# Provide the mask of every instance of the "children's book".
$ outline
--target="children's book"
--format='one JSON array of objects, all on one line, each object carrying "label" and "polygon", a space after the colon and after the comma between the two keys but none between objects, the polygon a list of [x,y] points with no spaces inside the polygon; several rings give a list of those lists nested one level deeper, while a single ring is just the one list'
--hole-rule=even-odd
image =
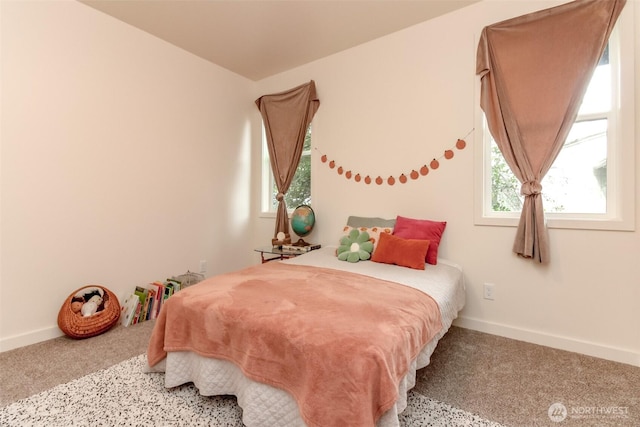
[{"label": "children's book", "polygon": [[163,283],[158,281],[150,283],[150,286],[155,287],[155,296],[154,307],[151,313],[151,319],[157,318],[164,300],[165,287]]},{"label": "children's book", "polygon": [[132,293],[125,298],[121,307],[121,313],[120,322],[123,326],[127,327],[132,324],[133,318],[135,314],[137,306],[139,303],[139,299],[137,295]]},{"label": "children's book", "polygon": [[136,286],[134,293],[139,296],[140,304],[140,310],[136,314],[134,322],[137,323],[144,322],[146,319],[146,315],[148,308],[149,301],[148,298],[148,289],[143,286]]}]

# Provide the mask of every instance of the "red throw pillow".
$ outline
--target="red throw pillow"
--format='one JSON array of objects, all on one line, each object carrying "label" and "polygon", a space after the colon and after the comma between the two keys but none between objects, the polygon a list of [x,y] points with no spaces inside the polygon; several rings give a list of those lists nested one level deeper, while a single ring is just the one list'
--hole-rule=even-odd
[{"label": "red throw pillow", "polygon": [[430,243],[428,240],[414,239],[406,239],[386,233],[381,233],[377,248],[372,254],[371,261],[402,266],[411,268],[424,270],[425,266],[425,259]]},{"label": "red throw pillow", "polygon": [[447,223],[429,220],[415,219],[399,216],[397,216],[395,225],[393,235],[407,239],[416,239],[429,240],[430,244],[425,261],[430,264],[437,265],[438,251],[439,244]]}]

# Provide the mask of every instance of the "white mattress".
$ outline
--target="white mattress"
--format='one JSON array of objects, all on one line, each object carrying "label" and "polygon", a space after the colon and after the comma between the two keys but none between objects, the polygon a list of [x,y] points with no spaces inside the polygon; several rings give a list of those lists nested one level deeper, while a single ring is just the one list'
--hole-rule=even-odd
[{"label": "white mattress", "polygon": [[[243,423],[249,427],[267,427],[306,426],[300,416],[296,402],[290,394],[283,390],[247,379],[236,365],[227,361],[203,357],[191,352],[170,352],[166,359],[152,368],[147,367],[147,372],[165,372],[165,386],[169,388],[190,382],[194,383],[202,395],[235,395],[243,411]],[[398,416],[406,407],[407,392],[415,385],[416,370],[428,365],[432,354],[439,340],[448,330],[465,302],[465,291],[462,271],[459,266],[441,258],[436,266],[427,264],[425,270],[418,270],[368,261],[364,262],[352,263],[337,260],[334,247],[326,247],[291,259],[279,262],[303,265],[311,265],[348,271],[396,282],[419,289],[428,294],[436,301],[440,309],[442,318],[442,330],[426,345],[418,356],[411,364],[409,370],[399,385],[399,396],[395,406],[383,415],[377,423],[379,427],[394,427],[399,425]]]}]

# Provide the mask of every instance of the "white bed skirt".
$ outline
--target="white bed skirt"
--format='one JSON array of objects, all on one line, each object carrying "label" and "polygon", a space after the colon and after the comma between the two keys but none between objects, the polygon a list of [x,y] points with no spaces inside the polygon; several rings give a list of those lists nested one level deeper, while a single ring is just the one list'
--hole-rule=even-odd
[{"label": "white bed skirt", "polygon": [[[169,352],[167,358],[152,368],[147,366],[146,372],[165,372],[165,387],[169,388],[192,382],[203,396],[234,395],[243,411],[243,423],[248,427],[301,427],[306,426],[300,415],[296,401],[288,392],[265,384],[253,381],[244,376],[241,370],[232,362],[204,357],[192,352]],[[411,365],[408,372],[399,384],[399,392],[396,404],[379,419],[376,425],[380,427],[399,427],[398,415],[407,407],[407,392],[415,386],[416,370],[427,366],[438,341],[444,334],[444,329],[430,342],[425,347]]]}]

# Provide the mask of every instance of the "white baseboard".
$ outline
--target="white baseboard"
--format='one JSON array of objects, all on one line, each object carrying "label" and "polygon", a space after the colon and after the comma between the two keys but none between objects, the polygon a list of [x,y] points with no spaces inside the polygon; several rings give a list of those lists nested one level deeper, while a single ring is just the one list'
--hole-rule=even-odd
[{"label": "white baseboard", "polygon": [[63,332],[56,326],[45,328],[27,333],[0,339],[0,352],[2,352],[29,345],[34,344],[51,339],[56,338],[63,335]]},{"label": "white baseboard", "polygon": [[640,367],[640,352],[635,352],[631,350],[607,346],[591,342],[555,335],[548,334],[543,332],[525,329],[464,316],[461,316],[452,323],[456,326],[517,340],[582,354],[595,357]]}]

